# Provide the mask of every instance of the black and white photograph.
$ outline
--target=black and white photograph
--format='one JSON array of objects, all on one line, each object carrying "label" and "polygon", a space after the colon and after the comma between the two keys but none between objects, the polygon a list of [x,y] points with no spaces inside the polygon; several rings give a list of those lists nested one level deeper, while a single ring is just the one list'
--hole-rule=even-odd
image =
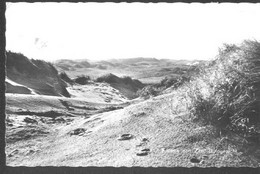
[{"label": "black and white photograph", "polygon": [[87,167],[91,166],[104,167],[197,167],[201,168],[218,167],[260,167],[260,15],[260,3],[119,3],[106,2],[102,3],[91,2],[85,3],[52,2],[18,3],[6,2],[5,18],[6,22],[6,37],[5,116],[5,143],[6,165],[13,167],[24,166],[29,167],[48,166]]}]

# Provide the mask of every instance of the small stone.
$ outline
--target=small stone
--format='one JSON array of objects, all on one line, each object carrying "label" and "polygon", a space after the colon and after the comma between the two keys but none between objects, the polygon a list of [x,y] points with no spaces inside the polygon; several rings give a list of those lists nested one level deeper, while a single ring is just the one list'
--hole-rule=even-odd
[{"label": "small stone", "polygon": [[142,141],[150,141],[146,138],[143,138]]},{"label": "small stone", "polygon": [[76,129],[70,132],[70,135],[81,135],[85,133],[85,129],[81,128],[77,128],[79,129]]},{"label": "small stone", "polygon": [[27,154],[30,154],[35,152],[35,151],[31,149],[32,150],[29,150]]},{"label": "small stone", "polygon": [[14,125],[11,123],[7,123],[7,127],[8,126],[12,127]]},{"label": "small stone", "polygon": [[207,155],[203,155],[203,159],[208,159],[209,157]]},{"label": "small stone", "polygon": [[29,123],[37,123],[37,121],[28,117],[27,116],[24,120],[24,122]]},{"label": "small stone", "polygon": [[193,163],[200,163],[200,160],[195,157],[194,157],[190,159],[190,162]]}]

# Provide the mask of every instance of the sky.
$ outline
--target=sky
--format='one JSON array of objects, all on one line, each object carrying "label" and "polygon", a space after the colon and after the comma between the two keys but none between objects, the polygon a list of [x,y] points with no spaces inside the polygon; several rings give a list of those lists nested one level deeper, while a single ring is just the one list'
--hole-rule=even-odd
[{"label": "sky", "polygon": [[206,60],[214,58],[217,54],[220,47],[225,43],[239,43],[246,39],[251,39],[260,40],[260,3],[256,4],[250,3],[210,3],[206,4],[194,3],[189,4],[183,3],[71,3],[7,3],[6,18],[6,49],[15,52],[19,52],[30,58],[52,61],[59,59],[78,59],[101,60],[116,58],[130,58],[143,57],[163,59],[183,59],[192,60],[197,59]]}]

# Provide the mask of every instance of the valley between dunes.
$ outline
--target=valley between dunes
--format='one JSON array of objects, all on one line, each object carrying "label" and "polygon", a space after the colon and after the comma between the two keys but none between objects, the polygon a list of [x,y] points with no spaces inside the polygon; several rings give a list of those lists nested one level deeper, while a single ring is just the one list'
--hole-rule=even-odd
[{"label": "valley between dunes", "polygon": [[[202,82],[208,82],[207,78],[189,82],[189,76],[198,73],[199,62],[190,62],[149,59],[140,58],[136,59],[116,60],[110,62],[100,62],[93,64],[63,60],[57,63],[58,71],[53,64],[38,60],[29,59],[21,54],[7,52],[6,102],[6,166],[97,166],[101,167],[108,166],[119,167],[123,166],[130,167],[134,166],[149,167],[260,167],[260,148],[256,138],[250,141],[234,131],[223,131],[217,126],[198,118],[203,116],[204,120],[211,116],[210,100],[203,103],[199,95],[191,94],[200,91],[202,95],[210,94],[211,87]],[[119,77],[111,73],[115,71],[122,73],[133,72],[132,76],[136,78],[126,77]],[[108,73],[95,79],[87,77],[86,73],[81,76],[76,75],[85,71],[96,77],[99,73]],[[192,100],[187,100],[189,95],[194,97],[195,101],[193,109],[188,107]],[[249,115],[256,114],[259,107],[255,107]],[[194,117],[194,107],[198,112]],[[258,129],[254,126],[259,139]],[[71,80],[69,76],[78,76]],[[213,95],[208,99],[212,99],[218,95]],[[157,79],[164,79],[160,83]],[[225,116],[226,112],[219,114]],[[220,77],[217,82],[222,82]]]},{"label": "valley between dunes", "polygon": [[[179,99],[175,93],[170,93],[144,101],[137,99],[130,102],[124,102],[120,104],[91,103],[81,99],[47,96],[20,94],[6,94],[7,100],[7,106],[6,111],[8,116],[7,127],[7,145],[6,150],[8,166],[112,166],[117,167],[121,166],[164,167],[175,167],[177,166],[188,167],[196,166],[201,167],[221,167],[225,166],[234,167],[248,166],[255,167],[259,166],[259,158],[255,155],[259,154],[259,148],[251,146],[249,151],[244,145],[238,145],[239,137],[232,135],[227,139],[220,138],[214,132],[213,127],[204,125],[191,121]],[[174,113],[175,108],[180,113]]]}]

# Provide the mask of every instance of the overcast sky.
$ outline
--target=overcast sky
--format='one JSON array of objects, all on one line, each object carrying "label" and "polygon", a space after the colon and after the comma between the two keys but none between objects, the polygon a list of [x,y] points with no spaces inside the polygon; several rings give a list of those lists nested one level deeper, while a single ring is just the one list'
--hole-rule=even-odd
[{"label": "overcast sky", "polygon": [[180,3],[115,3],[7,3],[6,18],[6,35],[7,49],[15,52],[19,52],[30,58],[52,61],[58,59],[86,59],[95,60],[117,58],[152,57],[156,58],[181,59],[208,59],[214,57],[222,43],[238,43],[245,39],[253,39],[260,40],[260,4],[241,3],[207,4],[194,3],[190,4]]}]

